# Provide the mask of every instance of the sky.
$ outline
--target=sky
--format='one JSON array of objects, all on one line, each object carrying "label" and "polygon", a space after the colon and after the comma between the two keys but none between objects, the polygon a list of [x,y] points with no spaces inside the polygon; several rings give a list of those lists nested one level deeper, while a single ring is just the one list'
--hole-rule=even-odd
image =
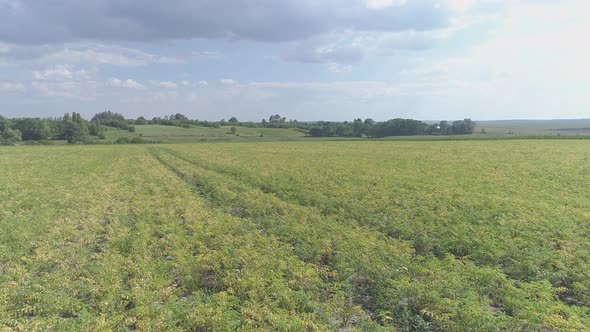
[{"label": "sky", "polygon": [[471,118],[475,120],[518,119],[590,118],[590,46],[588,42],[590,1],[584,0],[177,0],[0,0],[0,115],[11,117],[51,117],[78,111],[86,117],[105,110],[121,113],[129,118],[162,116],[181,112],[192,119],[219,120],[234,116],[243,121],[256,121],[274,114],[301,121],[409,118],[431,120]]}]

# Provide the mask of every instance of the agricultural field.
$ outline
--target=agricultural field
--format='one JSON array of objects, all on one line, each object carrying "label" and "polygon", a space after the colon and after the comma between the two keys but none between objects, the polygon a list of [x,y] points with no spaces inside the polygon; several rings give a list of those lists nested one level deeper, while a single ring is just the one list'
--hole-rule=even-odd
[{"label": "agricultural field", "polygon": [[43,331],[116,330],[201,331],[584,331],[590,326],[590,158],[590,143],[583,140],[507,140],[499,141],[435,141],[281,142],[189,144],[0,147],[0,330]]},{"label": "agricultural field", "polygon": [[301,138],[305,136],[304,132],[298,129],[262,128],[236,127],[236,133],[231,132],[231,126],[227,126],[218,128],[208,127],[195,127],[187,128],[171,126],[157,125],[136,125],[136,132],[130,132],[126,130],[113,129],[105,131],[105,136],[108,141],[113,141],[121,137],[138,137],[141,135],[144,139],[167,143],[188,143],[214,141],[248,141],[287,140]]},{"label": "agricultural field", "polygon": [[509,120],[487,121],[478,121],[478,127],[476,132],[481,134],[482,129],[489,135],[502,136],[545,136],[549,137],[554,136],[588,136],[590,133],[590,119],[562,119],[560,120]]}]

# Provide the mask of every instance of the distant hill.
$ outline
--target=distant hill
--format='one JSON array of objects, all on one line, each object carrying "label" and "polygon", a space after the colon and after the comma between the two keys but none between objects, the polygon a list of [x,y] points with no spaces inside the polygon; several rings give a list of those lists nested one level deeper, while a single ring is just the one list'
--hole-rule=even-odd
[{"label": "distant hill", "polygon": [[565,119],[531,120],[522,119],[524,120],[503,120],[481,121],[476,121],[478,130],[484,130],[488,133],[493,134],[535,135],[569,135],[586,134],[590,133],[590,119]]}]

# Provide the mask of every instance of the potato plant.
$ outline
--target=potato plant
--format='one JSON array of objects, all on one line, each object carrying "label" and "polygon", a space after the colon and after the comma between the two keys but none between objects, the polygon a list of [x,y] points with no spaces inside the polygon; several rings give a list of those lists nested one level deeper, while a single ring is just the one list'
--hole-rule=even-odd
[{"label": "potato plant", "polygon": [[522,331],[583,330],[590,326],[589,197],[585,184],[590,180],[589,152],[584,141],[515,141],[377,142],[296,142],[127,146],[0,147],[0,330],[79,330],[262,331]]}]

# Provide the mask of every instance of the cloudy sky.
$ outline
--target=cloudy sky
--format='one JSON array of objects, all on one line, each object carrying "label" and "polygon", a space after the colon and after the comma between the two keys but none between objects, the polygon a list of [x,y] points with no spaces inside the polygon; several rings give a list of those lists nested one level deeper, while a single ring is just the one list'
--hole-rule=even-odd
[{"label": "cloudy sky", "polygon": [[215,120],[236,116],[241,120],[256,120],[278,113],[290,119],[309,120],[348,120],[358,117],[382,120],[397,117],[408,117],[426,120],[447,119],[581,118],[590,116],[590,47],[588,43],[590,2],[584,0],[213,0],[0,0],[0,114],[6,116],[57,116],[67,112],[77,111],[88,117],[99,111],[112,110],[130,117],[145,116],[149,118],[179,112],[193,118]]}]

